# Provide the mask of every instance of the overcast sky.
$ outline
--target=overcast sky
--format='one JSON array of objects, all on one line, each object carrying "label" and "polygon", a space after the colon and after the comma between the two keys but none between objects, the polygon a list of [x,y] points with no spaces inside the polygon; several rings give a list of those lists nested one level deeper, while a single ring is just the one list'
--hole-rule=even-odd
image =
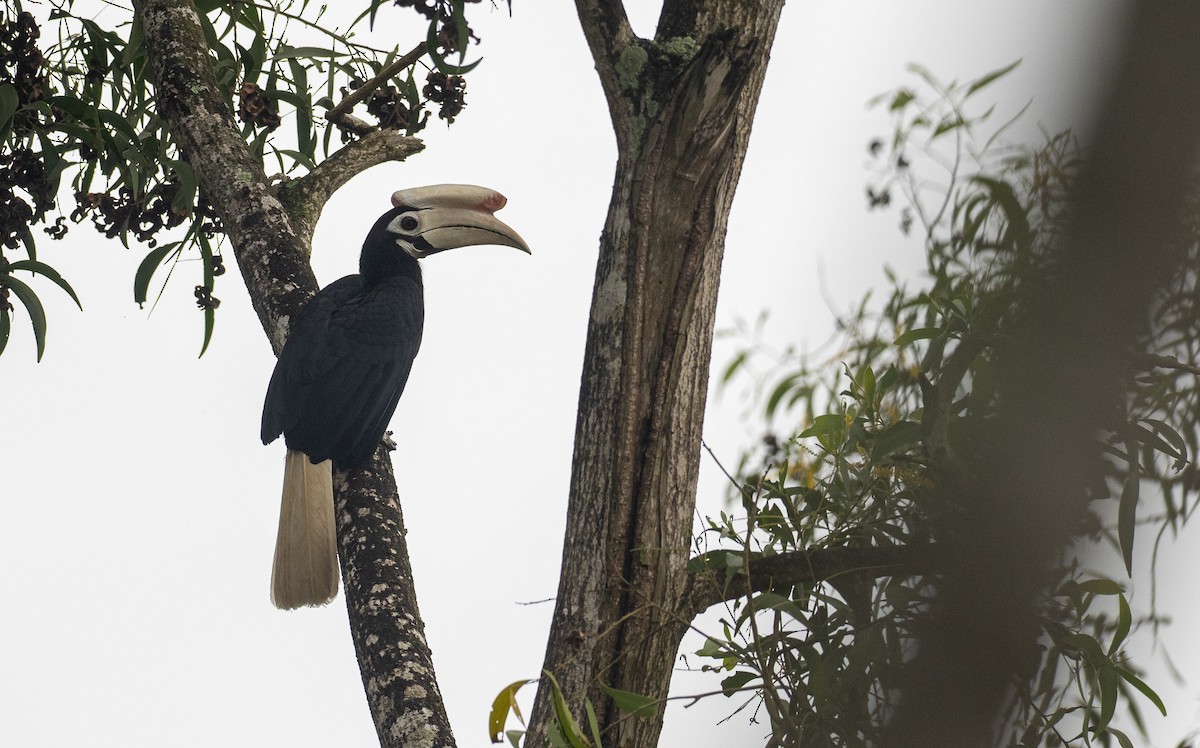
[{"label": "overcast sky", "polygon": [[[274,361],[236,271],[219,278],[217,330],[208,354],[197,360],[203,322],[191,299],[199,270],[182,262],[152,316],[132,303],[132,275],[147,248],[124,249],[80,225],[60,245],[42,241],[42,256],[72,281],[87,309],[81,314],[51,284],[35,282],[50,316],[47,354],[37,365],[27,319],[18,314],[0,369],[4,396],[0,435],[0,556],[6,596],[0,640],[0,746],[369,746],[375,742],[340,597],[326,608],[284,614],[269,605],[268,590],[284,450],[257,440],[261,401]],[[436,122],[425,134],[429,148],[406,164],[381,166],[352,182],[329,203],[314,240],[314,266],[322,284],[354,271],[362,237],[397,188],[444,182],[477,183],[510,197],[501,217],[529,241],[532,257],[508,248],[477,247],[440,255],[424,263],[427,307],[424,344],[394,419],[395,460],[421,608],[457,740],[464,746],[485,744],[488,705],[505,684],[538,675],[552,604],[520,605],[555,595],[580,369],[598,239],[612,183],[615,148],[601,92],[570,4],[516,1],[512,12],[475,13],[485,61],[470,77],[466,112],[449,131]],[[922,265],[919,245],[900,238],[893,215],[865,212],[866,142],[887,129],[887,117],[866,107],[868,98],[910,80],[904,64],[919,62],[943,78],[969,78],[1022,58],[1021,68],[994,89],[1002,108],[1013,114],[1031,98],[1035,101],[1014,139],[1076,123],[1114,46],[1113,4],[1094,1],[973,4],[947,2],[794,2],[786,6],[730,225],[718,317],[720,329],[769,309],[768,341],[778,346],[821,343],[833,327],[825,294],[843,311],[883,280],[884,262],[912,276]],[[715,728],[732,703],[718,697],[686,711],[676,702],[669,708],[663,746],[761,745],[765,729],[742,714]],[[711,401],[705,440],[730,464],[755,436],[735,387]],[[1159,733],[1166,748],[1196,722],[1195,684],[1177,690],[1160,668],[1150,682],[1167,697],[1173,720]],[[1164,637],[1180,671],[1196,672],[1200,651],[1186,648],[1197,617],[1185,610]],[[1168,549],[1159,565],[1159,594],[1166,604],[1193,596],[1173,569],[1189,569]],[[406,14],[384,14],[389,41],[407,50],[425,35]],[[724,488],[711,461],[704,458],[701,511],[719,509]],[[636,30],[651,33],[656,3],[631,2]],[[716,680],[680,676],[675,693],[713,690]],[[713,362],[725,364],[738,342],[721,339]],[[1138,589],[1134,607],[1149,609],[1149,592]]]}]

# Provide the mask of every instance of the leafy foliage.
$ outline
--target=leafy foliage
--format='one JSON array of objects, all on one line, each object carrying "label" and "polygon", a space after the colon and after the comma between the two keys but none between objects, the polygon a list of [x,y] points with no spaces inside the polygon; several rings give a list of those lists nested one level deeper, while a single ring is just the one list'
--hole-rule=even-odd
[{"label": "leafy foliage", "polygon": [[[148,59],[136,17],[129,10],[85,0],[52,0],[48,13],[39,18],[14,1],[0,10],[0,351],[7,341],[15,297],[32,319],[40,358],[45,344],[46,320],[33,286],[15,277],[14,272],[43,276],[78,300],[68,283],[38,255],[37,226],[52,239],[62,239],[71,224],[89,220],[98,231],[129,246],[131,239],[150,248],[134,281],[134,298],[140,305],[150,297],[150,281],[158,268],[192,254],[203,259],[195,299],[205,318],[204,348],[210,341],[218,302],[214,280],[224,272],[220,249],[222,229],[191,168],[156,109]],[[303,0],[198,0],[197,5],[222,95],[237,112],[247,144],[280,179],[304,174],[343,144],[381,128],[415,134],[426,125],[431,107],[450,123],[465,107],[463,74],[478,63],[465,64],[466,49],[475,39],[463,13],[468,0],[393,3],[376,0],[341,29],[327,17],[328,7]],[[417,26],[409,25],[413,51],[379,49],[359,39],[384,8],[394,4],[416,12]],[[367,121],[352,114],[356,105],[365,101]],[[416,81],[421,66],[427,70],[424,87]],[[26,259],[12,260],[5,253],[23,251]]]},{"label": "leafy foliage", "polygon": [[[921,68],[913,68],[923,85],[896,90],[877,99],[895,121],[892,136],[869,145],[880,169],[867,190],[868,207],[882,209],[901,196],[900,229],[924,232],[927,280],[916,289],[893,277],[889,297],[878,311],[865,302],[840,322],[842,346],[830,362],[785,359],[757,382],[762,414],[771,430],[731,476],[741,511],[709,519],[694,566],[742,571],[780,554],[828,549],[937,549],[966,498],[938,488],[958,472],[979,468],[999,404],[993,383],[998,344],[1018,309],[1013,302],[1024,278],[1047,272],[1047,250],[1066,224],[1065,197],[1083,155],[1069,132],[1051,137],[1038,148],[1006,146],[999,137],[1011,122],[992,126],[992,108],[976,114],[976,97],[1016,64],[969,82],[944,85]],[[750,689],[756,714],[764,714],[772,727],[771,745],[852,746],[875,744],[893,710],[938,570],[932,562],[903,571],[848,568],[816,583],[780,584],[730,602],[718,635],[695,654],[723,676],[722,687],[729,697]],[[1194,463],[1198,436],[1196,279],[1200,226],[1194,218],[1180,227],[1177,240],[1186,259],[1156,307],[1153,327],[1136,356],[1145,371],[1127,386],[1124,412],[1112,414],[1102,440],[1109,459],[1097,484],[1083,487],[1097,511],[1077,530],[1080,538],[1108,541],[1130,569],[1138,519],[1175,531],[1195,510],[1198,487]],[[1067,553],[1045,578],[1039,648],[1026,653],[996,745],[1133,743],[1114,723],[1120,705],[1140,730],[1146,701],[1165,713],[1162,703],[1123,654],[1123,645],[1138,623],[1119,584],[1085,575]],[[749,371],[761,353],[752,345],[737,355],[724,373],[727,380]],[[1161,513],[1140,499],[1162,496]],[[1104,507],[1117,504],[1115,527]]]}]

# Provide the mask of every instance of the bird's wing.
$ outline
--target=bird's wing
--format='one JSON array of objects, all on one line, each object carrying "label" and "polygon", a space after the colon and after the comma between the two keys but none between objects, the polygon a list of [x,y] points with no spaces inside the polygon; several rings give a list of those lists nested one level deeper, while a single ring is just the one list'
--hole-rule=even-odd
[{"label": "bird's wing", "polygon": [[382,436],[406,382],[420,342],[423,319],[423,305],[420,286],[409,278],[392,278],[365,289],[359,277],[350,276],[332,284],[314,297],[296,322],[276,368],[264,408],[263,437],[266,442],[284,432],[289,447],[305,452],[313,460],[332,458],[342,466],[366,464]]}]

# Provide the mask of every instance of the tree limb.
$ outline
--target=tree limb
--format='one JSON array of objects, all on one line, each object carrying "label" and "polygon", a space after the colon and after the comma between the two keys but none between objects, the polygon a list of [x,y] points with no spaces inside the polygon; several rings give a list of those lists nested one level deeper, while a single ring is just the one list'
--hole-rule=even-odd
[{"label": "tree limb", "polygon": [[419,139],[405,136],[396,131],[376,129],[359,140],[350,142],[332,154],[306,175],[283,183],[278,190],[279,198],[287,209],[300,242],[304,246],[311,248],[313,232],[324,206],[332,194],[352,178],[373,166],[390,161],[401,161],[423,149],[425,144]]},{"label": "tree limb", "polygon": [[343,124],[346,116],[353,107],[369,96],[373,94],[378,87],[406,68],[412,65],[427,52],[427,43],[422,40],[413,50],[384,67],[377,75],[351,92],[341,101],[326,113],[326,119],[335,124]]},{"label": "tree limb", "polygon": [[[294,215],[276,194],[261,165],[248,148],[217,85],[197,10],[192,0],[134,0],[154,74],[158,109],[222,221],[253,305],[276,352],[282,348],[291,319],[318,288],[308,260],[312,228],[324,199],[358,169],[417,151],[420,144],[385,133],[338,152],[294,188],[288,203],[306,206]],[[454,742],[425,639],[403,536],[403,522],[389,456],[381,446],[370,469],[337,474],[335,484],[340,558],[351,628],[370,707],[382,746],[452,746]]]},{"label": "tree limb", "polygon": [[771,556],[755,557],[749,565],[749,575],[740,568],[714,568],[693,572],[685,598],[692,617],[718,603],[743,597],[751,593],[788,588],[797,584],[821,582],[849,574],[866,574],[873,578],[892,576],[911,576],[931,573],[936,569],[938,555],[935,545],[919,546],[869,547],[858,548],[834,547],[795,551]]}]

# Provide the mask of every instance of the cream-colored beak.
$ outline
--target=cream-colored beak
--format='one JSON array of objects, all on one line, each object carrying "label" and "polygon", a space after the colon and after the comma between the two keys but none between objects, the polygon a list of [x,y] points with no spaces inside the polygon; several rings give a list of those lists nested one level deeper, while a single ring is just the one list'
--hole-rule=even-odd
[{"label": "cream-colored beak", "polygon": [[425,254],[471,245],[499,245],[510,246],[531,254],[530,248],[517,232],[494,216],[494,212],[504,207],[507,201],[503,195],[491,189],[470,185],[434,185],[397,191],[392,196],[393,207],[413,208],[419,223],[415,231],[429,247]]}]

